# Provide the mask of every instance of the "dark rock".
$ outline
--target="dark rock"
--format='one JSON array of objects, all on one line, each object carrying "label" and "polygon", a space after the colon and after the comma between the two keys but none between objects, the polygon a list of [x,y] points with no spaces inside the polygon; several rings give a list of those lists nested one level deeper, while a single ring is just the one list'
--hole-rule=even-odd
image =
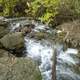
[{"label": "dark rock", "polygon": [[33,30],[31,28],[25,27],[21,29],[21,32],[25,33],[29,33]]},{"label": "dark rock", "polygon": [[26,34],[26,33],[30,33],[35,26],[36,25],[31,24],[27,24],[27,25],[22,26],[24,27],[19,27],[14,30],[17,32],[22,32]]}]

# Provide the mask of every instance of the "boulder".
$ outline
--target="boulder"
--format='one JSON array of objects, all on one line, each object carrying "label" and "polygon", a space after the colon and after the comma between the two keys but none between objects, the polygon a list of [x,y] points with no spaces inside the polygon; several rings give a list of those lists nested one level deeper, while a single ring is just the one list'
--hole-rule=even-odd
[{"label": "boulder", "polygon": [[4,47],[7,49],[19,49],[23,47],[24,47],[24,36],[22,32],[17,32],[13,33],[9,33],[0,39],[0,42],[3,46]]},{"label": "boulder", "polygon": [[68,47],[77,48],[79,51],[80,49],[80,20],[76,20],[71,22],[70,22],[62,24],[62,25],[57,26],[57,30],[58,30],[62,31],[56,35],[58,35],[57,39],[58,37],[58,41],[60,41],[61,38],[62,40],[62,41],[64,44],[65,42]]},{"label": "boulder", "polygon": [[0,21],[0,38],[7,34],[8,32],[9,34],[8,24],[9,23]]},{"label": "boulder", "polygon": [[41,75],[39,69],[37,65],[32,59],[28,58],[24,59],[25,58],[16,58],[15,57],[14,62],[12,60],[12,65],[11,62],[10,64],[11,60],[10,61],[9,63],[9,58],[0,58],[0,80],[42,80]]}]

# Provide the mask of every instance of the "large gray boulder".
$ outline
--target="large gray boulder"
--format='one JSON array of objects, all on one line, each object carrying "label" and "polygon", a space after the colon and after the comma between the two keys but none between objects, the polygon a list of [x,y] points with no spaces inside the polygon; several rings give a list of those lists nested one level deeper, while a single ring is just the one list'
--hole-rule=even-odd
[{"label": "large gray boulder", "polygon": [[41,75],[39,69],[37,65],[32,59],[28,58],[24,59],[25,58],[15,58],[12,62],[12,58],[10,61],[10,58],[0,58],[0,80],[42,80],[41,77]]},{"label": "large gray boulder", "polygon": [[3,46],[4,47],[8,49],[18,49],[24,46],[24,36],[22,32],[17,32],[13,33],[9,33],[2,38],[1,37],[0,42]]}]

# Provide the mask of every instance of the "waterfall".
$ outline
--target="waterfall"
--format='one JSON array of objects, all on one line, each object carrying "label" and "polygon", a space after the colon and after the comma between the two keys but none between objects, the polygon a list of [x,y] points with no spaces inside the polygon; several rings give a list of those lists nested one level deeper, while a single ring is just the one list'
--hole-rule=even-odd
[{"label": "waterfall", "polygon": [[[77,68],[76,67],[77,64],[80,64],[80,58],[79,58],[76,56],[78,52],[78,50],[76,49],[69,48],[65,51],[63,51],[63,49],[62,45],[57,44],[59,45],[58,46],[53,42],[55,41],[51,42],[52,41],[48,40],[49,37],[46,38],[48,39],[43,39],[39,40],[34,38],[34,37],[32,38],[26,35],[25,38],[25,53],[27,57],[31,57],[34,60],[39,64],[39,68],[41,72],[42,78],[42,80],[52,80],[52,71],[53,59],[52,59],[54,54],[55,48],[56,46],[57,52],[57,58],[56,62],[57,60],[56,69],[56,77],[57,79],[55,80],[80,80],[80,66]],[[43,23],[38,23],[33,21],[32,23],[35,24],[35,28],[31,31],[35,32],[39,32],[44,31],[53,35],[54,31],[55,30],[53,30],[46,25],[42,24]],[[16,28],[20,27],[20,25],[22,26],[28,24],[28,21],[26,20],[19,20],[11,22],[11,27],[10,25],[11,31],[15,31]],[[76,71],[79,67],[79,71],[77,73]]]}]

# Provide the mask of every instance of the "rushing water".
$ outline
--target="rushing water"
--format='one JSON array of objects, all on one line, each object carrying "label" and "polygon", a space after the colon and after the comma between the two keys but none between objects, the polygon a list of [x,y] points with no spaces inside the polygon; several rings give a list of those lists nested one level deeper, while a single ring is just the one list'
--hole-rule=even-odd
[{"label": "rushing water", "polygon": [[39,41],[33,40],[35,39],[30,39],[26,38],[26,49],[28,53],[27,55],[32,58],[39,62],[40,63],[39,67],[42,74],[43,77],[44,75],[43,80],[51,80],[51,76],[52,78],[51,74],[52,62],[51,60],[53,51],[53,46],[52,48],[51,43],[47,42],[47,40]]},{"label": "rushing water", "polygon": [[[56,68],[57,74],[57,80],[80,80],[80,59],[77,57],[76,56],[78,52],[76,49],[74,49],[68,48],[67,51],[63,52],[64,51],[60,51],[60,53],[57,58],[57,64]],[[76,65],[79,64],[79,66]],[[78,70],[78,74],[77,72]]]},{"label": "rushing water", "polygon": [[[80,80],[80,58],[79,58],[76,56],[78,52],[78,50],[69,48],[64,52],[63,49],[64,48],[60,45],[58,46],[47,39],[44,39],[38,40],[34,38],[30,38],[30,37],[26,35],[25,39],[26,55],[26,56],[30,57],[36,61],[38,62],[40,71],[41,71],[42,78],[44,78],[41,80],[52,80],[52,62],[53,64],[52,59],[54,54],[55,46],[57,50],[57,61],[56,70],[56,74],[57,80]],[[30,22],[31,23],[35,24],[35,28],[33,30],[34,32],[45,31],[49,33],[51,33],[54,31],[51,29],[46,25],[40,24],[42,23],[37,23],[33,21],[31,22]],[[20,25],[28,24],[29,23],[28,21],[26,20],[19,20],[15,21],[12,21],[11,24],[10,29],[11,27],[11,31],[15,31],[16,28],[20,27]],[[78,73],[77,71],[78,69]]]}]

